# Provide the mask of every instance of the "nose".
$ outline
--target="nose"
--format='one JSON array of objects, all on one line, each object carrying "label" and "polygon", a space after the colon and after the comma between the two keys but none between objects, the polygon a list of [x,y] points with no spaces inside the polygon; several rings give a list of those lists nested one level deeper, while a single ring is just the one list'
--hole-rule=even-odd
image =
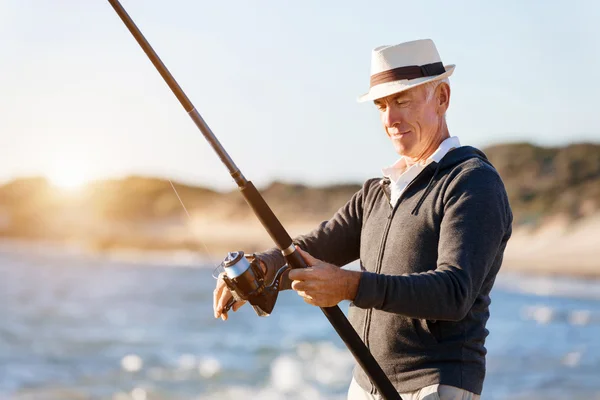
[{"label": "nose", "polygon": [[381,117],[383,123],[386,128],[390,128],[401,123],[400,113],[396,110],[396,108],[391,105],[388,104],[387,108],[382,113]]}]

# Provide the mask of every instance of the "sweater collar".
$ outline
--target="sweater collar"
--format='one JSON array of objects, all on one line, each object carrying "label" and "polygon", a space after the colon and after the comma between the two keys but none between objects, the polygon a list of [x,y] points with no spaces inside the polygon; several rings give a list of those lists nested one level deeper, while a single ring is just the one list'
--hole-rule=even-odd
[{"label": "sweater collar", "polygon": [[[444,140],[430,157],[426,160],[414,165],[419,165],[423,168],[432,162],[439,163],[450,150],[460,147],[461,145],[458,137],[453,136]],[[404,156],[398,159],[395,163],[388,167],[382,169],[382,173],[384,177],[389,179],[394,182],[395,182],[410,168]]]}]

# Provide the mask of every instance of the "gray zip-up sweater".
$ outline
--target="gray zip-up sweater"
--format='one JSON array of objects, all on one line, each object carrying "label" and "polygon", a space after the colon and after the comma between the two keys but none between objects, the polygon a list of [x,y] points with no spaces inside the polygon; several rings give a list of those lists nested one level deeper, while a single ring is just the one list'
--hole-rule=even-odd
[{"label": "gray zip-up sweater", "polygon": [[[356,297],[350,306],[349,320],[399,392],[410,392],[435,383],[458,387],[481,395],[485,372],[485,341],[488,331],[485,326],[489,317],[490,291],[502,262],[503,253],[511,233],[512,214],[501,178],[482,152],[472,147],[464,146],[451,151],[438,163],[432,162],[409,185],[393,209],[389,201],[389,182],[379,179],[371,179],[330,219],[308,234],[296,238],[295,243],[318,259],[340,266],[359,259],[362,272]],[[277,248],[257,255],[266,263],[270,272],[286,263]],[[359,366],[354,369],[354,378],[363,389],[375,395],[376,389]]]}]

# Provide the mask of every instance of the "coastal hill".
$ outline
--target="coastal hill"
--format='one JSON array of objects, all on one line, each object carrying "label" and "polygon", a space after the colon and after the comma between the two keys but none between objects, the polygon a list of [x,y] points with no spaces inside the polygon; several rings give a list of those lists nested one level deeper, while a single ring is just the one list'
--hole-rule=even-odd
[{"label": "coastal hill", "polygon": [[484,150],[489,159],[499,172],[505,184],[509,196],[509,200],[515,216],[516,225],[527,224],[540,225],[548,219],[559,216],[572,220],[588,217],[600,210],[600,144],[574,144],[566,147],[554,148],[540,147],[524,143],[498,145]]},{"label": "coastal hill", "polygon": [[[175,183],[177,190],[190,214],[188,218],[168,181],[149,177],[129,177],[122,179],[91,182],[76,192],[65,192],[53,187],[45,178],[21,178],[0,186],[0,235],[7,238],[38,239],[66,243],[76,243],[97,251],[119,248],[166,249],[182,248],[200,251],[206,246],[222,251],[240,247],[250,251],[270,246],[270,238],[264,232],[237,189],[232,192],[219,192],[206,188]],[[563,147],[541,147],[525,143],[497,145],[482,149],[503,177],[515,218],[515,242],[525,241],[519,237],[533,237],[542,233],[550,226],[562,236],[584,222],[600,242],[600,226],[589,228],[589,221],[599,220],[600,210],[600,144],[579,143]],[[274,182],[260,191],[292,235],[304,232],[329,217],[360,188],[360,183],[317,187],[281,182]]]}]

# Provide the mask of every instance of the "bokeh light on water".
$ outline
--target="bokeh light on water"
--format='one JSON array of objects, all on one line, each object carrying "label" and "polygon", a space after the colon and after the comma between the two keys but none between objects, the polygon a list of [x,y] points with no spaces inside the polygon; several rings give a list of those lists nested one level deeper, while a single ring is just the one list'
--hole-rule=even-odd
[{"label": "bokeh light on water", "polygon": [[[273,316],[258,318],[250,307],[244,307],[225,322],[212,318],[212,267],[201,268],[157,262],[117,261],[111,258],[43,251],[0,249],[0,399],[102,399],[121,400],[190,399],[344,399],[353,365],[353,359],[319,310],[306,304],[292,292],[281,293]],[[508,275],[500,278],[492,294],[487,381],[483,399],[533,399],[594,398],[600,394],[600,283],[552,278],[526,278]]]}]

